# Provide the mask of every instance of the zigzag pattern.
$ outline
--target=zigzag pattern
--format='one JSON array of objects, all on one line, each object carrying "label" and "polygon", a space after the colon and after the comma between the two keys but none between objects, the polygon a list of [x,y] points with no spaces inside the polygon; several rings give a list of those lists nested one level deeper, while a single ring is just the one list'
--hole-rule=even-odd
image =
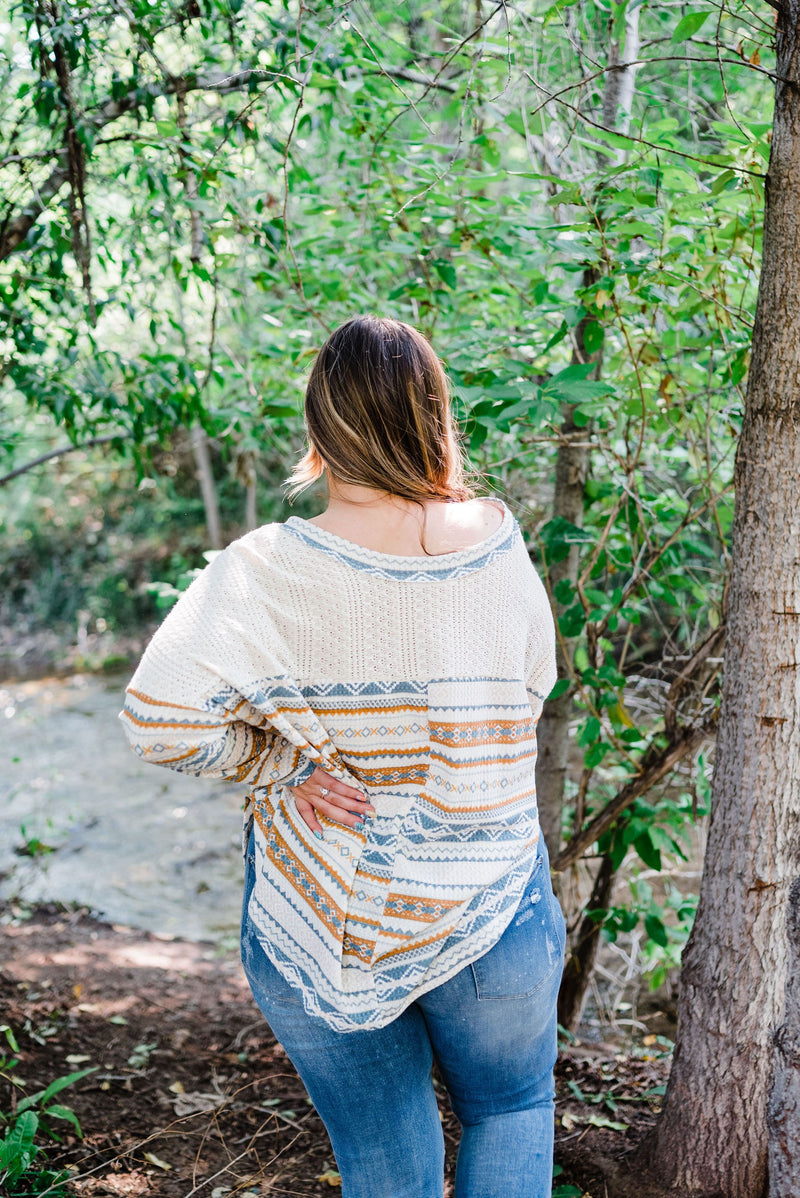
[{"label": "zigzag pattern", "polygon": [[[363,549],[297,518],[252,532],[217,556],[180,599],[155,635],[128,689],[123,720],[133,747],[144,761],[249,784],[244,827],[253,819],[257,869],[249,917],[268,957],[302,996],[307,1010],[341,1031],[384,1026],[419,995],[441,983],[493,946],[511,919],[531,870],[539,835],[534,778],[537,718],[555,677],[554,632],[547,599],[508,509],[498,530],[481,545],[437,558],[404,558]],[[294,792],[319,769],[367,793],[377,815],[357,830],[320,813],[323,840],[316,839],[298,811]]]},{"label": "zigzag pattern", "polygon": [[509,552],[513,548],[517,531],[514,522],[504,519],[498,529],[476,551],[476,547],[432,557],[405,557],[377,552],[347,541],[299,517],[292,516],[284,524],[285,529],[303,542],[323,551],[344,565],[353,569],[372,573],[382,578],[396,582],[417,583],[453,580],[491,565],[498,557]]}]

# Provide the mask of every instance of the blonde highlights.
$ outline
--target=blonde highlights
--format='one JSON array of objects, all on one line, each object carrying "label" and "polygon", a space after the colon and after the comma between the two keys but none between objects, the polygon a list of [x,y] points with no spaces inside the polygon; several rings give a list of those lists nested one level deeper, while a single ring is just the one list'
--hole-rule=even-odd
[{"label": "blonde highlights", "polygon": [[401,321],[360,315],[339,326],[322,347],[313,365],[306,390],[305,417],[310,446],[287,480],[288,495],[291,499],[321,476],[326,467],[340,482],[366,486],[416,502],[431,499],[468,500],[475,494],[467,484],[444,368],[424,335]]}]

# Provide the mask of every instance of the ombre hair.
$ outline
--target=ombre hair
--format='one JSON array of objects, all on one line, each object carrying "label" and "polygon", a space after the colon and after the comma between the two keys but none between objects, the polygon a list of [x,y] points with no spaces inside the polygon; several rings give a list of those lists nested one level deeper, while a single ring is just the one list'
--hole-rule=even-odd
[{"label": "ombre hair", "polygon": [[291,499],[319,478],[326,468],[340,482],[366,486],[419,503],[427,499],[468,500],[475,494],[465,481],[465,469],[451,408],[449,387],[445,371],[427,339],[411,326],[397,320],[359,315],[337,328],[321,348],[312,367],[305,396],[305,417],[309,449],[295,466],[285,486]]}]

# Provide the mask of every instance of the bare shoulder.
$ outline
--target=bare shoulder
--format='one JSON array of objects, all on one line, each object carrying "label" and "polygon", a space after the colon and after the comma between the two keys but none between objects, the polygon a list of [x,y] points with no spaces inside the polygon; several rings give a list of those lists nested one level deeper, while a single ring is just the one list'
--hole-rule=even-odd
[{"label": "bare shoulder", "polygon": [[477,498],[472,500],[456,503],[445,503],[436,505],[435,509],[429,509],[428,519],[431,532],[435,532],[437,540],[441,540],[442,548],[436,551],[446,552],[469,547],[487,539],[501,526],[504,518],[504,510],[496,500]]}]

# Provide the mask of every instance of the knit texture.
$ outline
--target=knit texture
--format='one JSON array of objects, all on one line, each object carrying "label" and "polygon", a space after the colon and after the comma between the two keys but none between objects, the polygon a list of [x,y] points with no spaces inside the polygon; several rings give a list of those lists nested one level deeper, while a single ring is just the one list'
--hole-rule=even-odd
[{"label": "knit texture", "polygon": [[[249,784],[244,825],[254,819],[257,878],[248,912],[264,950],[283,975],[301,991],[306,1009],[340,1031],[384,1027],[420,994],[442,983],[495,944],[513,916],[534,861],[539,834],[535,791],[536,723],[556,676],[553,620],[547,598],[511,512],[503,505],[503,521],[487,540],[461,551],[431,557],[402,557],[365,549],[297,517],[250,532],[219,554],[185,592],[155,634],[127,690],[122,719],[132,747],[144,761]],[[358,831],[320,815],[325,840],[317,840],[297,811],[291,789],[319,767],[364,792],[378,813]]]}]

